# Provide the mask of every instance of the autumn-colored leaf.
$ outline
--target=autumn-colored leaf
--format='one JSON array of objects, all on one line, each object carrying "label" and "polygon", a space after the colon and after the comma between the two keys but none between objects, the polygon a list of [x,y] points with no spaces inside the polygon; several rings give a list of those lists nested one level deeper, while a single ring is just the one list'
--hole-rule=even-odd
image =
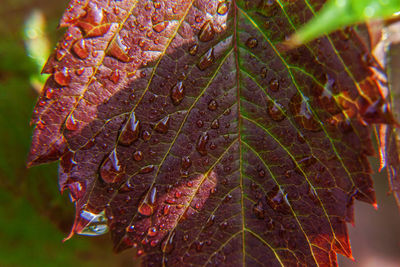
[{"label": "autumn-colored leaf", "polygon": [[266,0],[236,1],[232,0],[84,1],[77,0],[71,2],[60,23],[68,31],[42,71],[51,75],[36,106],[32,121],[35,125],[29,166],[60,159],[60,188],[62,192],[68,189],[76,206],[76,218],[70,237],[75,233],[94,235],[105,233],[109,227],[116,251],[137,246],[137,254],[142,255],[144,265],[152,266],[165,265],[178,266],[190,264],[202,265],[249,266],[337,265],[336,252],[352,257],[345,222],[353,222],[353,202],[355,198],[376,205],[367,156],[374,154],[370,139],[372,124],[393,124],[393,119],[381,89],[385,79],[382,68],[373,57],[368,30],[364,25],[339,31],[292,50],[287,50],[280,44],[324,5],[322,0],[274,1]]}]

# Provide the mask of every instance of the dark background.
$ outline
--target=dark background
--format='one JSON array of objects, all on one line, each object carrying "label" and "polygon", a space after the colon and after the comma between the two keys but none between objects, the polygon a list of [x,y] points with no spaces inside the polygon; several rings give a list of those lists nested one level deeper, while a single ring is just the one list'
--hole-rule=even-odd
[{"label": "dark background", "polygon": [[[61,241],[68,233],[74,218],[74,208],[67,195],[61,196],[58,191],[57,178],[57,163],[26,169],[25,162],[30,143],[32,129],[28,124],[37,95],[29,78],[38,76],[38,72],[33,60],[27,56],[24,41],[24,22],[34,9],[40,10],[46,18],[50,46],[53,47],[63,31],[57,29],[58,20],[68,3],[68,0],[1,0],[0,11],[0,266],[130,266],[134,263],[133,250],[116,255],[112,251],[112,245],[108,234],[100,237],[76,236],[65,243]],[[374,174],[379,208],[376,212],[372,206],[357,202],[355,210],[356,218],[356,227],[349,226],[355,262],[340,256],[341,266],[376,266],[383,267],[400,266],[400,214],[392,197],[387,195],[388,186],[385,172]],[[372,160],[374,165],[378,165],[376,160]]]}]

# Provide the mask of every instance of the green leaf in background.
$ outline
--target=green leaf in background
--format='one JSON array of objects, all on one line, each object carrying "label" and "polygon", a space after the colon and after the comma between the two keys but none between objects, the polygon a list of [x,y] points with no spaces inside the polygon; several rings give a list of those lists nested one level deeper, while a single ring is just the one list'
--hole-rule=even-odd
[{"label": "green leaf in background", "polygon": [[[400,11],[400,0],[329,0],[323,7],[318,14],[297,32],[288,42],[289,46],[297,46],[312,40],[324,34],[330,33],[344,26],[373,19],[387,18],[397,14],[396,13]],[[306,0],[307,4],[311,7],[310,0]]]}]

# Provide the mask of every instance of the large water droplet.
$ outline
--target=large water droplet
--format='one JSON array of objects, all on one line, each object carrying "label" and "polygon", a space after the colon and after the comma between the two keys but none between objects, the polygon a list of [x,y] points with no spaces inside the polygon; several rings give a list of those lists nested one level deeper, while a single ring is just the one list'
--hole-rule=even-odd
[{"label": "large water droplet", "polygon": [[71,78],[70,73],[68,69],[69,68],[63,67],[62,69],[55,72],[54,75],[54,79],[59,85],[63,86],[67,86],[70,84]]},{"label": "large water droplet", "polygon": [[75,54],[81,59],[85,59],[89,56],[90,52],[88,49],[87,45],[86,47],[86,43],[85,39],[81,39],[75,43],[72,48]]},{"label": "large water droplet", "polygon": [[275,121],[282,121],[285,117],[285,115],[282,110],[283,110],[283,107],[279,104],[275,102],[271,101],[269,101],[267,106],[267,110],[270,117]]},{"label": "large water droplet", "polygon": [[129,55],[130,48],[126,45],[125,45],[123,41],[119,35],[117,35],[110,45],[107,51],[107,54],[114,57],[119,60],[123,62],[129,62],[133,60]]},{"label": "large water droplet", "polygon": [[136,119],[135,113],[132,113],[131,117],[128,122],[125,126],[119,138],[119,142],[124,145],[130,145],[139,138],[140,128],[140,124],[139,120]]},{"label": "large water droplet", "polygon": [[203,25],[200,31],[198,36],[200,41],[205,42],[211,41],[214,37],[215,33],[214,27],[211,21],[209,20],[207,20]]},{"label": "large water droplet", "polygon": [[80,217],[85,220],[88,221],[87,225],[77,234],[81,235],[94,236],[101,235],[107,233],[108,229],[107,223],[107,219],[103,210],[100,214],[95,214],[85,210],[81,210]]},{"label": "large water droplet", "polygon": [[203,156],[206,156],[207,154],[207,144],[209,140],[209,136],[208,133],[205,133],[200,136],[196,145],[196,148],[199,153]]},{"label": "large water droplet", "polygon": [[207,52],[201,59],[199,63],[197,65],[199,69],[203,71],[212,65],[215,59],[214,52],[214,48],[210,48]]},{"label": "large water droplet", "polygon": [[158,122],[157,123],[154,127],[154,130],[160,133],[164,134],[168,132],[169,126],[170,117],[168,116],[166,116]]},{"label": "large water droplet", "polygon": [[182,101],[184,98],[184,89],[183,82],[181,81],[179,81],[176,85],[171,88],[171,98],[173,102],[174,105],[179,105]]},{"label": "large water droplet", "polygon": [[105,160],[100,169],[100,175],[103,180],[107,183],[112,183],[119,182],[123,177],[122,173],[122,169],[119,163],[119,161],[117,155],[116,149],[114,149]]}]

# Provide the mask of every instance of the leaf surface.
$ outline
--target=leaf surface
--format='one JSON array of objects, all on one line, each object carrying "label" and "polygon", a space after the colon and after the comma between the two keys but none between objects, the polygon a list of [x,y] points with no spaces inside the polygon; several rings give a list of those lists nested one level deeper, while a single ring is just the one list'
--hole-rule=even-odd
[{"label": "leaf surface", "polygon": [[44,68],[44,72],[51,74],[35,109],[32,122],[36,124],[29,161],[29,166],[60,159],[60,190],[68,189],[76,206],[75,223],[70,236],[76,233],[95,235],[105,233],[109,227],[116,252],[135,246],[147,266],[165,265],[178,266],[187,264],[202,265],[247,266],[337,265],[336,252],[352,257],[345,222],[353,222],[353,199],[376,204],[367,156],[374,154],[370,139],[371,123],[394,123],[380,88],[385,78],[379,65],[371,55],[370,37],[365,25],[336,32],[288,52],[281,43],[323,6],[323,1],[264,1],[170,0],[166,1],[72,1],[60,24],[68,30]]}]

